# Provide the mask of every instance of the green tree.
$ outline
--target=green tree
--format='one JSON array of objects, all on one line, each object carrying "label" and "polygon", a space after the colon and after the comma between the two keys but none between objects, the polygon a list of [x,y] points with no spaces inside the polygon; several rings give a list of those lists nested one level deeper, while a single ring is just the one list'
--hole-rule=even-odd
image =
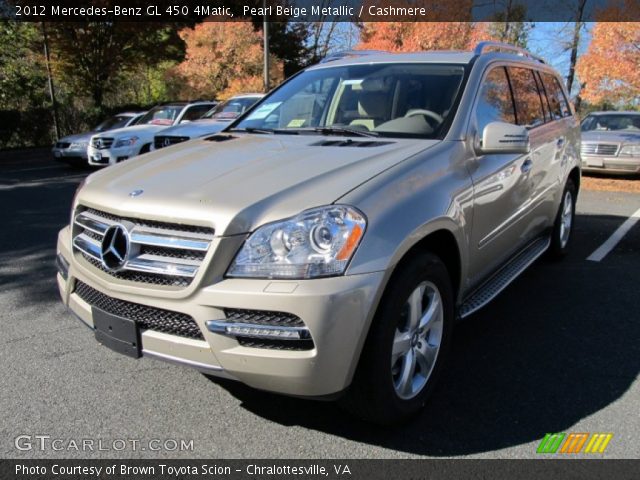
[{"label": "green tree", "polygon": [[9,109],[23,109],[36,106],[42,106],[47,103],[46,88],[46,71],[44,67],[43,47],[41,34],[38,23],[0,22],[0,44],[4,47],[0,48],[0,108]]},{"label": "green tree", "polygon": [[160,62],[170,60],[179,61],[184,55],[184,45],[177,33],[175,25],[168,26],[158,22],[112,22],[108,21],[86,22],[63,22],[51,23],[47,25],[51,40],[51,47],[56,72],[79,93],[91,97],[96,108],[102,107],[106,93],[116,88],[122,88],[114,80],[124,72],[144,66],[153,66]]}]

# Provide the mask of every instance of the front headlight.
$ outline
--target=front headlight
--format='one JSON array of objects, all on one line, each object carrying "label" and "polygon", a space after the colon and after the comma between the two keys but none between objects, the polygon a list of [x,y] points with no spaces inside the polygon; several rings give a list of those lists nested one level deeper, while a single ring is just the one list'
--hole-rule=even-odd
[{"label": "front headlight", "polygon": [[626,145],[621,148],[619,155],[630,156],[640,156],[640,145]]},{"label": "front headlight", "polygon": [[227,274],[232,277],[305,279],[343,274],[349,262],[358,246],[366,228],[366,220],[363,214],[351,206],[336,205],[316,208],[305,211],[294,217],[259,227],[246,241],[232,264]]},{"label": "front headlight", "polygon": [[138,137],[134,136],[130,137],[127,137],[116,140],[114,147],[115,148],[126,146],[131,146],[135,144],[138,139]]}]

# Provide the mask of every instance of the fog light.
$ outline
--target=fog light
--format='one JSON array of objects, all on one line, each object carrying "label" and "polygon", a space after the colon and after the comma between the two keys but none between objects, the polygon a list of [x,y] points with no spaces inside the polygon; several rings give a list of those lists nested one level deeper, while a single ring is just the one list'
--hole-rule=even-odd
[{"label": "fog light", "polygon": [[311,338],[309,330],[303,327],[287,327],[234,323],[226,321],[214,320],[206,322],[207,327],[211,332],[234,337],[267,338],[285,340],[305,340]]},{"label": "fog light", "polygon": [[56,264],[58,272],[62,276],[65,281],[68,280],[69,267],[69,263],[59,251],[56,256]]}]

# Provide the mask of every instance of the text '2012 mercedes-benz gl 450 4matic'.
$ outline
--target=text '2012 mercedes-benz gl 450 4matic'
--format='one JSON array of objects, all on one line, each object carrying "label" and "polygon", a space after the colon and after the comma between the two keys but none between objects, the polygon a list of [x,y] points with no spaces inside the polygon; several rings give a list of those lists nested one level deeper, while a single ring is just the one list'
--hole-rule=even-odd
[{"label": "text '2012 mercedes-benz gl 450 4matic'", "polygon": [[95,332],[98,342],[132,357],[148,356],[190,366],[210,375],[234,379],[255,388],[303,397],[338,398],[363,418],[382,423],[400,422],[421,409],[440,375],[450,347],[453,323],[485,305],[543,252],[560,258],[569,246],[580,179],[579,126],[557,73],[538,58],[508,45],[482,43],[472,52],[439,52],[410,54],[358,53],[331,58],[289,79],[220,133],[169,147],[89,175],[74,198],[70,225],[59,232],[57,281],[64,303]]}]

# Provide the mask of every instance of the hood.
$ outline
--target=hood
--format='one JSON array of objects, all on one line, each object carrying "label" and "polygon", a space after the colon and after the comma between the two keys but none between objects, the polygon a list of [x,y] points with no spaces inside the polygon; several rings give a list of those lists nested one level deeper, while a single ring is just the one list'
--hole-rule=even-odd
[{"label": "hood", "polygon": [[[246,233],[263,224],[291,216],[309,208],[330,204],[383,171],[436,144],[438,140],[408,139],[384,139],[356,138],[353,142],[376,142],[375,146],[323,146],[320,142],[335,141],[345,144],[344,137],[307,135],[287,136],[237,134],[223,141],[197,140],[176,145],[169,149],[161,149],[105,169],[90,176],[78,197],[81,203],[99,209],[103,208],[127,216],[214,227],[217,235],[232,235]],[[128,195],[138,189],[144,190],[142,194],[133,198]]]},{"label": "hood", "polygon": [[107,137],[111,138],[120,137],[127,135],[131,135],[137,133],[148,133],[153,134],[157,132],[168,128],[168,126],[164,125],[142,124],[144,125],[137,125],[110,130],[100,133],[95,136],[102,137]]},{"label": "hood", "polygon": [[66,136],[59,139],[58,142],[66,142],[70,143],[77,142],[90,142],[91,136],[98,132],[94,131],[88,131],[90,132],[85,132],[77,134],[71,135]]},{"label": "hood", "polygon": [[582,141],[591,142],[601,142],[628,143],[640,143],[640,132],[636,131],[629,131],[621,130],[617,131],[593,130],[581,133]]},{"label": "hood", "polygon": [[213,119],[202,119],[177,125],[166,129],[162,131],[162,135],[173,136],[186,136],[190,138],[194,138],[217,133],[229,125],[230,121],[221,121]]}]

